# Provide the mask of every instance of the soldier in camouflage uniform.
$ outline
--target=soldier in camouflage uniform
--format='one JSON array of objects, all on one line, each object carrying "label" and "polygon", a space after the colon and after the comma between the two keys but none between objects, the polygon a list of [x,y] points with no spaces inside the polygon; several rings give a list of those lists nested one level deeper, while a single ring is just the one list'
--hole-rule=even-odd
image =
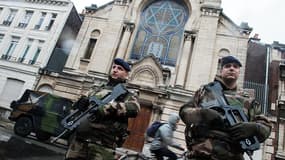
[{"label": "soldier in camouflage uniform", "polygon": [[[194,97],[187,103],[182,106],[180,110],[180,116],[182,120],[186,125],[185,136],[187,147],[190,153],[190,160],[243,160],[243,153],[238,142],[243,139],[250,137],[256,136],[260,143],[264,142],[269,137],[271,130],[271,125],[268,119],[261,114],[261,109],[259,103],[250,95],[242,89],[237,89],[237,81],[240,71],[241,63],[234,57],[229,56],[222,58],[222,66],[220,75],[216,77],[214,81],[202,87],[196,91]],[[221,115],[216,111],[212,109],[201,109],[201,103],[208,102],[215,100],[214,95],[204,88],[212,83],[220,83],[227,102],[228,101],[229,105],[240,106],[248,118],[248,122],[240,122],[231,127],[226,128]]]},{"label": "soldier in camouflage uniform", "polygon": [[[113,160],[115,156],[114,149],[121,146],[128,135],[127,131],[128,123],[128,118],[132,118],[136,117],[140,109],[136,96],[132,91],[123,97],[119,97],[119,99],[112,103],[104,106],[100,106],[93,116],[83,120],[76,130],[66,155],[66,160]],[[95,95],[97,98],[101,98],[109,92],[112,91],[113,87],[119,83],[125,83],[129,72],[130,68],[129,64],[120,58],[116,58],[114,61],[108,83],[93,91],[91,93],[89,96]],[[88,98],[82,97],[74,104],[81,110],[86,110],[89,104]]]}]

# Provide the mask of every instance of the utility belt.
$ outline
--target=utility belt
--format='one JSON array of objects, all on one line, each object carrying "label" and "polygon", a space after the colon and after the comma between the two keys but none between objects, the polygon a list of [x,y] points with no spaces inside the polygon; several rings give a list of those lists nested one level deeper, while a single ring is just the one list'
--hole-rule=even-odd
[{"label": "utility belt", "polygon": [[190,127],[191,137],[194,139],[209,138],[218,139],[231,143],[232,141],[229,135],[224,131],[222,131],[214,129],[209,129],[209,126],[207,125],[202,124],[198,125],[193,125]]},{"label": "utility belt", "polygon": [[83,143],[87,143],[87,146],[89,146],[93,144],[99,145],[105,147],[112,149],[115,149],[117,147],[116,143],[112,142],[113,143],[106,143],[106,141],[101,139],[97,139],[89,138],[88,139],[80,137],[77,137],[77,140],[83,142]]},{"label": "utility belt", "polygon": [[87,137],[85,136],[79,135],[76,137],[78,141],[80,141],[84,143],[93,144],[95,144],[109,148],[114,149],[118,147],[121,147],[124,142],[125,139],[122,139],[122,137],[115,136],[110,134],[108,135],[104,134],[104,135],[97,134],[92,136]]},{"label": "utility belt", "polygon": [[128,136],[129,132],[127,130],[127,124],[123,124],[119,122],[115,122],[109,123],[106,120],[105,124],[99,123],[90,123],[89,121],[88,125],[85,125],[85,127],[80,127],[77,131],[78,136],[77,136],[80,141],[93,143],[108,147],[108,148],[121,147],[125,141]]}]

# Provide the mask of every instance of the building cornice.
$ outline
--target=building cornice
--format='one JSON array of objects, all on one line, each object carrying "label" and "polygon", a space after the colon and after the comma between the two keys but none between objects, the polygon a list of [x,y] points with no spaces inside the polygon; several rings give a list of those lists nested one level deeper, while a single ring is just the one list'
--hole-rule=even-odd
[{"label": "building cornice", "polygon": [[64,0],[25,0],[26,2],[33,3],[43,4],[50,5],[65,6],[66,6],[71,2]]},{"label": "building cornice", "polygon": [[222,8],[217,7],[209,5],[202,5],[201,7],[201,11],[202,15],[207,16],[219,17],[222,12]]},{"label": "building cornice", "polygon": [[281,52],[285,52],[285,44],[282,44],[277,41],[274,41],[272,45],[273,48]]},{"label": "building cornice", "polygon": [[[15,72],[28,75],[33,76],[39,75],[38,74],[39,67],[37,66],[22,64],[17,65],[16,63],[12,62],[6,62],[2,63],[4,61],[0,60],[1,63],[0,68],[1,69],[8,71]],[[10,65],[8,64],[7,66],[7,63],[10,63]]]}]

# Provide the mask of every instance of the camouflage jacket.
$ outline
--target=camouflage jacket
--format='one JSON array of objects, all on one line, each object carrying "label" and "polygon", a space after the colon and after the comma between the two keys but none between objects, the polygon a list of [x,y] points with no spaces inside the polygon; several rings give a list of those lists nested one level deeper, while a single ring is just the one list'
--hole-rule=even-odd
[{"label": "camouflage jacket", "polygon": [[[90,139],[95,142],[111,148],[120,147],[123,143],[127,137],[128,133],[127,129],[128,125],[128,118],[135,118],[140,110],[140,106],[137,100],[137,93],[129,89],[128,90],[129,92],[112,103],[104,106],[99,106],[99,112],[101,119],[92,119],[92,115],[88,120],[88,125],[81,125],[78,130],[78,135],[83,137],[86,139]],[[93,90],[89,94],[89,96],[95,96],[99,99],[103,98],[107,94],[112,91],[112,90],[115,85],[101,85],[101,86]]]},{"label": "camouflage jacket", "polygon": [[[187,103],[181,107],[180,112],[180,116],[182,120],[186,125],[185,133],[185,137],[187,145],[192,157],[199,159],[200,158],[204,159],[221,160],[231,159],[236,160],[243,160],[243,153],[240,149],[238,143],[232,142],[231,137],[225,130],[219,130],[219,126],[206,126],[208,125],[203,123],[203,119],[201,118],[199,110],[201,109],[200,104],[204,102],[208,102],[214,100],[214,96],[205,89],[205,86],[203,86],[198,90],[196,91],[194,97]],[[271,125],[269,121],[265,116],[261,115],[261,107],[259,103],[255,100],[253,95],[243,89],[237,89],[231,90],[225,87],[224,83],[218,75],[215,79],[215,81],[221,83],[225,97],[230,105],[238,106],[242,107],[243,111],[247,116],[249,121],[253,121],[264,125],[267,129],[261,131],[259,138],[259,142],[263,142],[269,135],[271,131]],[[202,127],[197,124],[203,124],[203,126]],[[194,118],[195,122],[192,122]]]}]

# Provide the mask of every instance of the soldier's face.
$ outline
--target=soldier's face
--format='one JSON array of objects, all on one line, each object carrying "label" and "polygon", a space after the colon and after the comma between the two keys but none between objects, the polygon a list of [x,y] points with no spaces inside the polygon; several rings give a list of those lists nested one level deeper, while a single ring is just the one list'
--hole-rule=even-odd
[{"label": "soldier's face", "polygon": [[114,79],[126,79],[128,75],[128,73],[122,66],[115,64],[113,64],[111,72],[111,77]]},{"label": "soldier's face", "polygon": [[238,64],[234,63],[227,63],[229,64],[225,64],[222,69],[221,72],[221,77],[225,79],[232,80],[237,80],[239,76],[240,72],[240,66]]}]

